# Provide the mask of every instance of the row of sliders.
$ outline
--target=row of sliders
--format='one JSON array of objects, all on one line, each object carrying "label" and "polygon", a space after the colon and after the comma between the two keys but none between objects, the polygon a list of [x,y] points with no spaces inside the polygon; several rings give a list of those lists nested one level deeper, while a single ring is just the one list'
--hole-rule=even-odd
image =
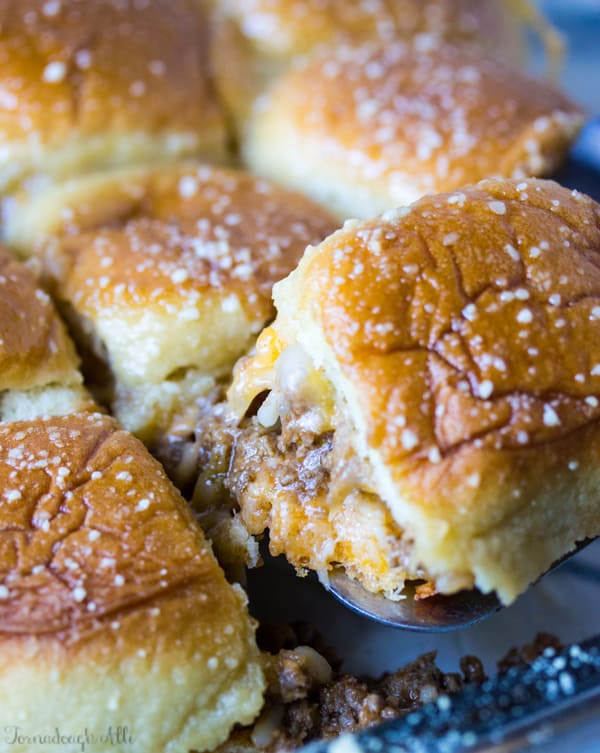
[{"label": "row of sliders", "polygon": [[[406,579],[423,579],[422,596],[476,585],[510,602],[577,540],[600,533],[595,487],[599,458],[600,207],[588,198],[532,176],[548,175],[559,165],[583,120],[582,112],[550,84],[530,80],[516,67],[523,53],[523,19],[533,18],[529,3],[462,0],[458,2],[395,0],[351,3],[331,0],[5,0],[0,3],[0,235],[7,247],[0,254],[0,543],[0,722],[28,730],[128,728],[122,752],[210,750],[225,742],[234,726],[252,724],[263,704],[265,676],[243,590],[229,581],[260,561],[258,541],[268,529],[272,553],[284,553],[300,572],[342,565],[367,588],[396,599]],[[0,749],[28,753],[26,738]]]}]

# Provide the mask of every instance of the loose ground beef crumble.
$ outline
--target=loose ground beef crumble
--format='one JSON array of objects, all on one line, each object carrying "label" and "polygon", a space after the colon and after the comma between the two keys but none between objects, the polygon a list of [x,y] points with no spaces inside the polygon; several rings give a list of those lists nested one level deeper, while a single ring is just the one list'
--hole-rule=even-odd
[{"label": "loose ground beef crumble", "polygon": [[[397,671],[385,674],[378,678],[358,677],[343,673],[333,651],[325,645],[319,635],[307,625],[299,624],[283,627],[261,626],[257,637],[264,652],[266,673],[268,684],[265,707],[259,719],[250,727],[236,729],[217,753],[248,753],[252,751],[272,753],[295,749],[315,739],[335,737],[399,717],[444,694],[456,693],[467,685],[482,683],[486,678],[481,660],[468,655],[460,661],[460,673],[445,673],[436,665],[436,652],[426,653]],[[504,673],[514,666],[529,664],[548,647],[560,649],[560,643],[553,635],[539,634],[531,644],[519,649],[512,649],[498,664],[499,673]]]}]

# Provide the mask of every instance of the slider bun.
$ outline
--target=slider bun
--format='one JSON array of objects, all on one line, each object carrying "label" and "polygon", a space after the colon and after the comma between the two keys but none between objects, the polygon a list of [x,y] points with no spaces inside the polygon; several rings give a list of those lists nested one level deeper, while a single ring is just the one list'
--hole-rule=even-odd
[{"label": "slider bun", "polygon": [[101,0],[7,0],[0,5],[0,48],[2,97],[0,103],[0,190],[7,192],[27,180],[29,188],[43,181],[63,178],[95,170],[143,162],[159,162],[183,156],[203,155],[215,160],[223,159],[225,145],[224,124],[210,80],[208,56],[208,23],[197,6],[185,0],[155,0],[148,2]]},{"label": "slider bun", "polygon": [[219,5],[220,13],[235,22],[249,42],[261,53],[274,56],[289,57],[305,54],[318,46],[337,41],[363,41],[371,39],[408,39],[416,35],[425,34],[453,41],[468,40],[484,48],[501,49],[518,25],[514,15],[507,8],[508,4],[502,0],[491,0],[483,3],[478,0],[455,0],[451,6],[444,0],[392,0],[388,2],[362,2],[350,3],[344,0],[224,0]]},{"label": "slider bun", "polygon": [[492,53],[497,52],[513,60],[523,58],[522,28],[519,15],[511,12],[508,3],[501,0],[456,0],[450,4],[445,0],[392,0],[388,2],[351,2],[339,0],[224,0],[216,4],[212,51],[216,79],[221,93],[230,110],[240,119],[244,119],[252,99],[257,94],[295,59],[323,46],[344,42],[359,43],[371,40],[381,40],[386,43],[400,39],[411,39],[416,36],[425,44],[435,44],[443,40],[468,45]]},{"label": "slider bun", "polygon": [[[107,416],[75,414],[67,417],[5,424],[0,427],[0,472],[3,500],[0,509],[0,723],[4,732],[18,724],[22,735],[48,734],[58,728],[65,734],[106,734],[108,728],[127,727],[133,742],[109,747],[120,753],[160,753],[211,749],[224,740],[235,723],[250,723],[262,704],[263,681],[254,634],[241,589],[228,585],[187,506],[142,445]],[[30,745],[9,743],[3,733],[0,750],[29,753]],[[102,753],[108,747],[93,743],[85,748],[92,753]],[[81,749],[75,745],[63,745],[64,753]]]},{"label": "slider bun", "polygon": [[240,172],[190,164],[165,168],[131,171],[74,182],[33,202],[28,216],[36,217],[38,232],[56,233],[55,238],[42,247],[48,284],[86,349],[108,365],[116,385],[111,407],[124,426],[152,444],[177,411],[193,410],[196,397],[208,393],[218,379],[228,378],[234,363],[253,343],[256,336],[274,313],[271,297],[272,284],[293,270],[307,244],[321,241],[338,223],[311,201]]},{"label": "slider bun", "polygon": [[256,106],[244,140],[244,158],[252,170],[310,195],[342,217],[369,217],[391,207],[409,203],[425,193],[448,190],[493,175],[512,177],[549,174],[559,165],[582,122],[581,112],[554,88],[490,60],[450,46],[425,47],[416,43],[368,44],[358,48],[344,46],[328,51],[287,72]]},{"label": "slider bun", "polygon": [[66,413],[91,407],[93,403],[82,384],[82,378],[78,369],[79,361],[72,343],[48,295],[39,288],[30,270],[13,259],[6,249],[0,248],[0,421]]},{"label": "slider bun", "polygon": [[412,548],[412,573],[420,567],[441,591],[451,591],[470,581],[485,591],[495,590],[508,603],[581,539],[600,535],[600,206],[589,198],[549,181],[488,180],[452,193],[425,197],[408,208],[389,212],[369,222],[351,221],[316,248],[308,249],[298,268],[273,290],[278,316],[259,338],[256,356],[241,362],[228,397],[240,417],[257,395],[273,384],[278,356],[292,345],[300,348],[327,382],[335,403],[334,423],[353,444],[353,456],[363,460],[363,489],[383,500]]}]

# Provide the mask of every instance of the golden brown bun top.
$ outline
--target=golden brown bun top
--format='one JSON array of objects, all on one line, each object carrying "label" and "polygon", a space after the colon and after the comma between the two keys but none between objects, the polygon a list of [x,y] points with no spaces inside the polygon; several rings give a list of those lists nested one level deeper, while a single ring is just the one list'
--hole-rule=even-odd
[{"label": "golden brown bun top", "polygon": [[48,295],[40,289],[30,271],[12,258],[6,250],[0,247],[0,390],[15,389],[27,389],[53,383],[71,384],[81,379],[77,376],[78,360],[74,348],[59,317]]},{"label": "golden brown bun top", "polygon": [[[299,340],[331,374],[359,412],[352,418],[365,428],[367,441],[395,476],[409,460],[412,465],[435,463],[469,447],[496,449],[534,447],[559,438],[600,417],[600,206],[588,197],[549,181],[489,180],[453,193],[425,197],[409,208],[392,211],[370,222],[351,221],[317,248],[308,250],[296,271],[274,288],[278,319],[259,339],[258,352],[274,348],[273,329],[284,343]],[[253,366],[251,361],[238,373],[238,384],[243,387]]]},{"label": "golden brown bun top", "polygon": [[131,435],[119,429],[114,419],[98,414],[74,414],[67,417],[5,424],[0,427],[0,480],[2,491],[0,514],[0,632],[18,634],[60,634],[74,638],[95,631],[110,623],[110,629],[118,630],[118,619],[149,603],[148,631],[156,620],[161,605],[189,586],[205,591],[206,610],[198,614],[198,620],[211,623],[210,609],[229,609],[236,600],[229,597],[224,578],[182,498],[167,479],[161,467]]},{"label": "golden brown bun top", "polygon": [[220,5],[221,10],[236,21],[244,33],[262,53],[273,55],[295,55],[304,53],[318,45],[342,39],[356,42],[372,39],[410,38],[416,34],[426,34],[454,41],[474,41],[483,47],[496,47],[501,43],[507,44],[508,14],[502,0],[432,0],[376,0],[372,2],[336,0],[225,0]]},{"label": "golden brown bun top", "polygon": [[83,134],[136,131],[156,132],[169,127],[179,131],[198,131],[216,113],[216,103],[210,88],[206,55],[207,25],[200,11],[200,3],[183,0],[4,0],[0,5],[0,53],[2,88],[0,100],[0,138],[4,143],[35,137],[44,143],[64,140],[74,128]]},{"label": "golden brown bun top", "polygon": [[[292,271],[308,243],[320,241],[339,224],[310,200],[244,173],[191,164],[166,168],[137,171],[75,184],[57,199],[56,217],[70,217],[61,230],[65,234],[59,245],[69,271],[64,270],[56,275],[62,285],[61,296],[72,301],[79,310],[94,316],[99,311],[114,307],[124,310],[151,305],[168,310],[169,302],[188,302],[192,313],[200,295],[237,296],[251,321],[265,321],[272,313],[271,291],[273,283]],[[55,223],[52,230],[61,232]]]},{"label": "golden brown bun top", "polygon": [[[284,127],[298,133],[308,152],[322,153],[324,173],[342,164],[346,181],[359,180],[375,187],[385,186],[385,196],[394,198],[382,207],[408,202],[427,192],[447,190],[491,176],[547,175],[581,123],[581,111],[554,87],[531,79],[512,68],[449,45],[424,45],[416,41],[408,43],[370,44],[357,47],[342,46],[312,58],[286,74],[258,110],[258,129],[262,129],[261,119],[270,124],[266,132],[273,139],[273,131],[286,139]],[[268,155],[268,143],[253,146]],[[406,184],[415,185],[411,196],[406,196]],[[281,120],[281,134],[276,128]]]}]

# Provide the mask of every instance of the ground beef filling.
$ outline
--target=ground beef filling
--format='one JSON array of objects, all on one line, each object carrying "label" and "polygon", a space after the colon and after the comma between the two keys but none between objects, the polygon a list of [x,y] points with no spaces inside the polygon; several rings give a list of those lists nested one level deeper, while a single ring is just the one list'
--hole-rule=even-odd
[{"label": "ground beef filling", "polygon": [[272,428],[264,428],[255,416],[247,418],[239,425],[228,416],[225,404],[220,403],[205,411],[196,428],[199,471],[193,502],[201,523],[213,541],[218,556],[227,563],[241,557],[246,564],[256,564],[257,550],[248,550],[250,538],[269,530],[269,547],[273,555],[284,554],[300,572],[307,569],[325,572],[333,565],[341,565],[369,589],[393,596],[402,589],[406,578],[422,577],[422,573],[408,572],[410,545],[378,496],[368,491],[363,470],[342,430],[312,431],[309,410],[304,405],[291,410]]},{"label": "ground beef filling", "polygon": [[[278,633],[268,628],[265,642],[265,627],[261,626],[258,637],[263,649],[267,645],[271,651],[264,656],[268,687],[265,708],[257,722],[251,728],[238,728],[219,752],[259,750],[269,753],[291,750],[316,739],[335,737],[399,717],[435,699],[442,694],[452,694],[469,684],[481,684],[486,678],[481,660],[468,655],[460,661],[460,673],[445,673],[437,666],[435,652],[427,653],[395,672],[387,673],[376,679],[340,673],[330,650],[323,647],[319,638],[304,625],[281,628],[282,641],[272,640]],[[560,649],[560,642],[551,635],[539,634],[531,645],[512,650],[497,666],[501,674],[513,666],[529,664],[548,647]],[[308,640],[313,645],[293,647],[296,640]]]}]

